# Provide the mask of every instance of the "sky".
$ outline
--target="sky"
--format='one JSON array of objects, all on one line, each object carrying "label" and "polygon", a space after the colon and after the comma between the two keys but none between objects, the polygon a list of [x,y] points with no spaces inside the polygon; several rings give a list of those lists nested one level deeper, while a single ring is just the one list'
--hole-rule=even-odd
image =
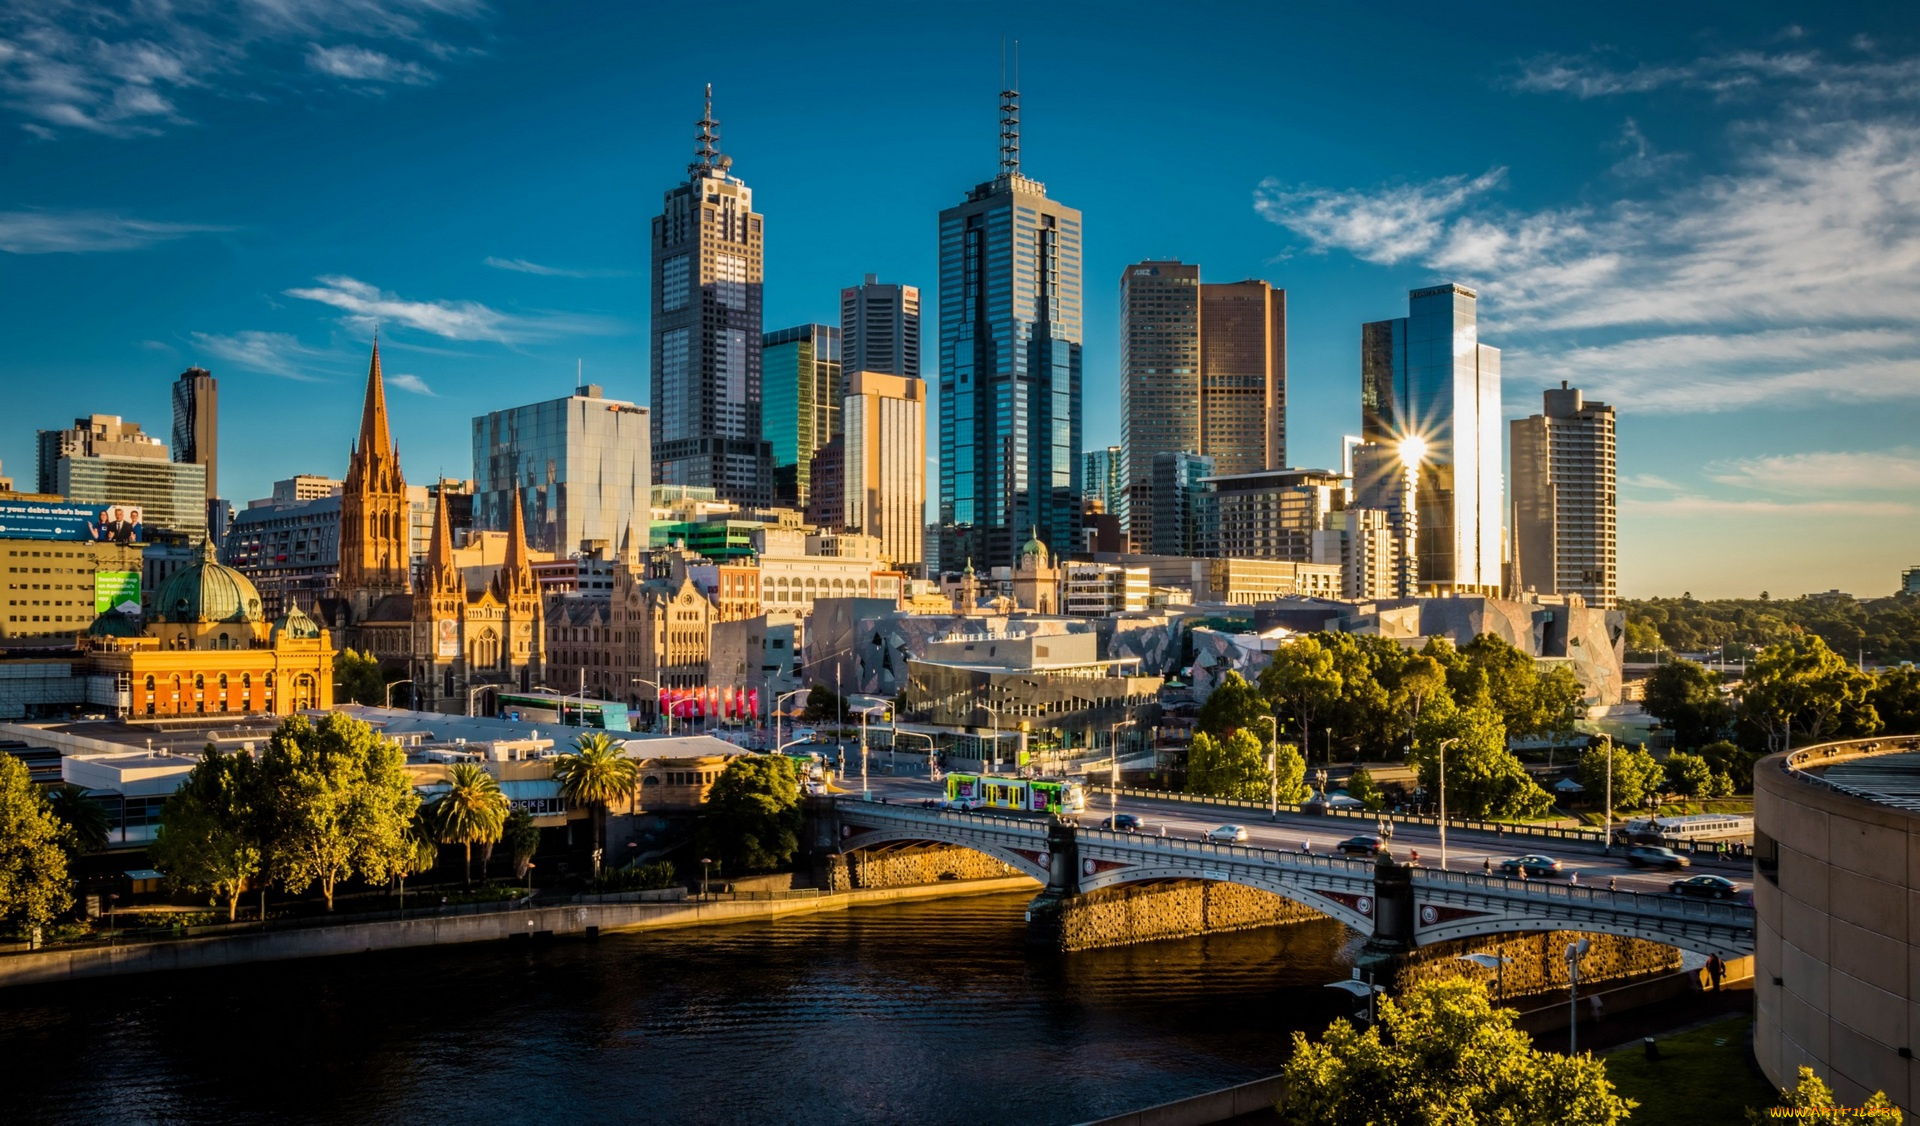
[{"label": "sky", "polygon": [[1920,555],[1920,32],[1908,4],[1531,5],[1028,4],[995,25],[978,5],[484,3],[479,0],[135,0],[119,4],[0,0],[0,463],[30,489],[36,432],[90,413],[120,414],[166,437],[170,381],[192,363],[220,378],[222,492],[242,504],[293,473],[343,474],[376,322],[403,465],[410,480],[471,476],[470,417],[570,392],[577,369],[611,396],[647,402],[647,222],[690,161],[704,83],[712,83],[723,146],[766,217],[766,328],[837,319],[838,290],[867,274],[936,291],[936,213],[995,172],[1003,38],[1019,40],[1023,170],[1085,216],[1085,446],[1118,442],[1118,282],[1127,263],[1166,256],[1199,263],[1208,281],[1261,277],[1289,291],[1289,450],[1296,465],[1333,467],[1358,421],[1360,323],[1405,315],[1408,290],[1451,280],[1479,291],[1481,340],[1501,348],[1507,417],[1538,413],[1541,391],[1564,379],[1618,410],[1620,587],[1626,597],[1888,594]]}]

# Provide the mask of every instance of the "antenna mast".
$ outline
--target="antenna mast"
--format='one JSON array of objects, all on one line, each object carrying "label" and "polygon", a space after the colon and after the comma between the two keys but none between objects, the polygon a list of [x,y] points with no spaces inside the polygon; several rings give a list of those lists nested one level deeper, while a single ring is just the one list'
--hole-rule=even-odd
[{"label": "antenna mast", "polygon": [[1007,80],[1005,49],[1003,40],[1003,89],[1000,94],[1000,172],[1002,176],[1018,175],[1020,171],[1019,140],[1018,43],[1016,39],[1013,44],[1013,80],[1010,85]]},{"label": "antenna mast", "polygon": [[717,160],[724,160],[717,149],[719,122],[712,117],[712,88],[709,82],[705,89],[705,104],[703,116],[696,124],[698,128],[696,136],[696,158],[689,166],[689,174],[699,176],[713,169]]}]

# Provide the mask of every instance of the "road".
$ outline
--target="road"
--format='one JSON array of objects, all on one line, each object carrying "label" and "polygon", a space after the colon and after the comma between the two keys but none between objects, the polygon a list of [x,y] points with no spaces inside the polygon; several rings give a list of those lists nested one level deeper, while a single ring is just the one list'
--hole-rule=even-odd
[{"label": "road", "polygon": [[[1243,825],[1249,832],[1249,845],[1325,854],[1346,837],[1375,832],[1371,821],[1282,812],[1274,821],[1263,811],[1182,801],[1120,797],[1111,803],[1107,794],[1092,794],[1083,824],[1106,818],[1109,808],[1141,817],[1145,833],[1196,838],[1223,824]],[[1751,875],[1750,863],[1723,862],[1696,857],[1692,868],[1680,873],[1632,868],[1616,850],[1607,857],[1599,845],[1572,841],[1497,837],[1489,832],[1451,828],[1447,832],[1447,867],[1456,871],[1483,872],[1485,864],[1533,852],[1562,860],[1563,880],[1576,873],[1580,884],[1606,887],[1611,879],[1621,891],[1664,892],[1675,878],[1695,874],[1720,874],[1747,888]],[[889,776],[878,772],[885,757],[877,755],[870,765],[869,784],[875,799],[899,804],[944,796],[944,789],[920,775]],[[1396,825],[1391,843],[1396,856],[1405,860],[1416,850],[1423,866],[1441,866],[1438,828]],[[861,788],[857,752],[849,757],[852,774],[838,785],[856,796]]]}]

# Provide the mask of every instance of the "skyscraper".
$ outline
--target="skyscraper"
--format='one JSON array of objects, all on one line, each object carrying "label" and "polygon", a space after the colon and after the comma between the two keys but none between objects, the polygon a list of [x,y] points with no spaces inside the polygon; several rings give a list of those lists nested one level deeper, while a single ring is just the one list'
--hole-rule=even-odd
[{"label": "skyscraper", "polygon": [[[1409,317],[1362,325],[1362,435],[1366,442],[1408,454],[1416,463],[1418,587],[1440,593],[1500,593],[1502,581],[1502,497],[1501,402],[1499,350],[1479,343],[1475,292],[1455,283],[1411,291]],[[1381,509],[1372,495],[1393,492],[1394,482],[1369,480],[1356,463],[1356,506]],[[1389,458],[1377,459],[1388,477]]]},{"label": "skyscraper", "polygon": [[217,382],[207,370],[193,366],[178,377],[171,390],[172,408],[171,447],[174,462],[205,465],[206,499],[210,502],[218,496],[217,471]]},{"label": "skyscraper", "polygon": [[877,275],[867,274],[861,285],[841,289],[841,332],[846,371],[870,371],[917,378],[921,377],[920,344],[920,295],[918,287],[878,282]]},{"label": "skyscraper", "polygon": [[170,459],[167,444],[144,433],[138,423],[125,422],[118,416],[96,415],[77,419],[69,430],[39,431],[38,492],[60,495],[77,504],[109,506],[122,510],[122,517],[106,516],[118,523],[122,520],[149,543],[157,532],[178,533],[197,543],[207,538],[206,466]]},{"label": "skyscraper", "polygon": [[1125,508],[1125,479],[1122,446],[1111,445],[1102,449],[1085,451],[1082,478],[1084,494],[1087,498],[1098,501],[1104,513],[1116,515]]},{"label": "skyscraper", "polygon": [[1217,530],[1208,527],[1205,518],[1211,511],[1200,499],[1205,490],[1204,480],[1215,474],[1211,457],[1175,450],[1154,455],[1149,474],[1151,521],[1143,537],[1138,530],[1133,535],[1134,546],[1152,554],[1176,556],[1205,556],[1214,554]]},{"label": "skyscraper", "polygon": [[841,430],[841,406],[845,393],[842,362],[843,330],[820,324],[809,324],[767,333],[763,339],[763,437],[770,443],[776,503],[803,509],[811,494],[811,467],[816,451]]},{"label": "skyscraper", "polygon": [[717,151],[718,122],[713,119],[709,85],[705,114],[698,124],[696,158],[688,167],[688,180],[665,192],[663,212],[652,220],[651,411],[653,483],[714,488],[723,499],[760,507],[772,503],[771,449],[761,435],[763,217],[752,209],[752,190],[730,173],[731,159]]},{"label": "skyscraper", "polygon": [[861,371],[850,374],[844,404],[843,462],[845,505],[844,528],[880,538],[883,552],[898,570],[921,564],[926,492],[925,471],[925,383],[921,379]]},{"label": "skyscraper", "polygon": [[1543,413],[1510,422],[1515,587],[1550,594],[1579,593],[1591,607],[1613,609],[1617,595],[1615,479],[1615,420],[1613,407],[1584,400],[1581,392],[1562,382],[1559,390],[1545,390]]},{"label": "skyscraper", "polygon": [[581,549],[583,541],[599,540],[615,547],[630,528],[645,528],[650,520],[651,474],[649,409],[604,396],[601,386],[588,384],[567,397],[492,412],[473,418],[474,519],[479,527],[499,531],[511,528],[516,499],[522,508],[521,518],[531,549],[566,556]]},{"label": "skyscraper", "polygon": [[998,176],[971,189],[963,202],[940,213],[940,446],[939,520],[943,528],[940,556],[947,567],[969,558],[978,566],[1012,565],[1018,546],[1034,533],[1058,555],[1074,549],[1079,537],[1082,347],[1081,214],[1047,197],[1044,185],[1020,171],[1018,93],[1002,91],[1001,156]]},{"label": "skyscraper", "polygon": [[1135,544],[1153,543],[1153,516],[1146,509],[1152,486],[1151,476],[1156,454],[1185,452],[1198,453],[1201,447],[1199,396],[1200,332],[1200,267],[1170,260],[1141,262],[1127,268],[1121,280],[1121,346],[1120,367],[1122,471],[1126,496],[1119,513]]}]

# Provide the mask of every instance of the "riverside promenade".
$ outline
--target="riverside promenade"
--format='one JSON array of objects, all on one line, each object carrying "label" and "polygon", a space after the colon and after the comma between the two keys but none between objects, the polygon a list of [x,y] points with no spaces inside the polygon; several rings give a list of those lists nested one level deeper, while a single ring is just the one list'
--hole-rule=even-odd
[{"label": "riverside promenade", "polygon": [[0,987],[40,984],[87,978],[355,954],[424,946],[551,939],[557,936],[590,936],[605,932],[727,925],[875,905],[1037,889],[1038,882],[1021,876],[892,888],[861,889],[810,896],[712,896],[663,901],[578,902],[474,913],[441,915],[428,912],[404,918],[235,933],[115,945],[44,949],[0,956]]}]

